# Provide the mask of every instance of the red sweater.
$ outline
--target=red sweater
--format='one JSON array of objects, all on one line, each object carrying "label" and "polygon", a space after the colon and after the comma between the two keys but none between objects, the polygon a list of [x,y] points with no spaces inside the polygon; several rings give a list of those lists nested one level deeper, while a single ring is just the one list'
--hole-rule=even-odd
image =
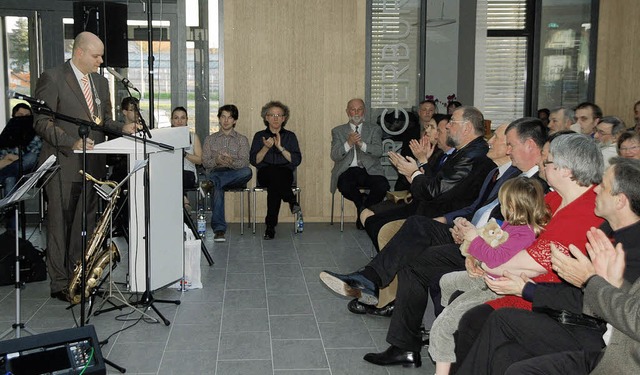
[{"label": "red sweater", "polygon": [[[586,232],[592,227],[599,227],[603,220],[594,213],[596,195],[594,191],[595,184],[579,197],[562,209],[558,210],[562,200],[558,192],[550,192],[545,196],[545,200],[553,216],[549,223],[533,244],[526,249],[529,255],[548,271],[532,280],[536,282],[560,282],[560,278],[551,267],[551,252],[550,245],[552,241],[555,245],[569,256],[568,245],[573,244],[586,254]],[[518,296],[506,296],[486,303],[495,309],[510,307],[531,310],[531,303]]]}]

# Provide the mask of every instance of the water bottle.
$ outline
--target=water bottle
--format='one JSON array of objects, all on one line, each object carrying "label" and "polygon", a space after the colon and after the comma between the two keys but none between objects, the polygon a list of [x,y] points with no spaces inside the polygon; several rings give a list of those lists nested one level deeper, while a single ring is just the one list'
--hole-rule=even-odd
[{"label": "water bottle", "polygon": [[197,229],[198,235],[199,237],[204,239],[206,234],[206,219],[203,208],[201,206],[198,211],[197,218]]},{"label": "water bottle", "polygon": [[297,226],[297,233],[302,233],[304,229],[304,224],[302,212],[301,211],[298,215]]}]

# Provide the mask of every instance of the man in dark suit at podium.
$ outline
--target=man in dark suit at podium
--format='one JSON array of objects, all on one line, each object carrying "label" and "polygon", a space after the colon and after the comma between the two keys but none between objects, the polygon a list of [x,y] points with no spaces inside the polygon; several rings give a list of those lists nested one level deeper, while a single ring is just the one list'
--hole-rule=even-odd
[{"label": "man in dark suit at podium", "polygon": [[[51,155],[56,155],[61,170],[50,180],[46,187],[49,200],[47,238],[47,262],[50,279],[51,297],[66,301],[68,300],[67,286],[75,264],[82,256],[81,232],[82,226],[82,176],[79,172],[82,168],[82,155],[73,152],[82,149],[83,143],[78,133],[78,126],[72,123],[57,119],[46,113],[40,113],[35,116],[34,127],[38,135],[45,141],[40,156],[41,163]],[[124,125],[112,119],[112,106],[109,93],[108,81],[97,72],[103,61],[104,44],[97,36],[89,32],[81,32],[75,39],[72,52],[72,58],[64,64],[45,71],[39,78],[36,87],[35,96],[46,103],[52,111],[68,116],[92,122],[99,127],[131,133],[137,128],[134,123]],[[87,239],[93,231],[97,206],[97,197],[90,183],[87,187]],[[98,178],[103,178],[105,174],[105,156],[89,154],[87,158],[87,172]],[[87,136],[86,145],[87,150],[92,150],[94,145],[104,141],[105,135],[101,130],[91,130]]]}]

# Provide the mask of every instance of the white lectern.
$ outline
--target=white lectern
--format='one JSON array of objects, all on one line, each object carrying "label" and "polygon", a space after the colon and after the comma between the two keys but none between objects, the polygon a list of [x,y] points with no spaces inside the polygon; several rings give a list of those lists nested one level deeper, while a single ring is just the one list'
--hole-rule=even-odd
[{"label": "white lectern", "polygon": [[[183,263],[183,213],[182,168],[183,149],[189,147],[189,130],[187,127],[151,129],[152,141],[166,144],[175,147],[172,152],[151,144],[147,144],[150,191],[149,211],[150,215],[150,252],[151,256],[150,269],[151,291],[155,290],[175,282],[182,277]],[[131,177],[129,185],[129,273],[130,291],[135,292],[145,292],[145,240],[144,178],[142,173],[137,173]],[[133,168],[136,161],[145,159],[142,142],[126,137],[122,137],[96,145],[89,153],[108,154],[128,154],[129,170]]]}]

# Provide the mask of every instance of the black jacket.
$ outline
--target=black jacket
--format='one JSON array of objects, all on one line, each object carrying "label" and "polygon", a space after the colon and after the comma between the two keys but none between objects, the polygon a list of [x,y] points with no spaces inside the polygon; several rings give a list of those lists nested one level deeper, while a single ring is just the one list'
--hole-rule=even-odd
[{"label": "black jacket", "polygon": [[426,167],[424,174],[416,176],[411,183],[411,190],[414,200],[418,205],[417,214],[433,217],[448,212],[465,207],[473,202],[477,197],[487,175],[496,165],[486,155],[489,146],[481,135],[475,139],[449,157],[442,167],[436,172]]}]

